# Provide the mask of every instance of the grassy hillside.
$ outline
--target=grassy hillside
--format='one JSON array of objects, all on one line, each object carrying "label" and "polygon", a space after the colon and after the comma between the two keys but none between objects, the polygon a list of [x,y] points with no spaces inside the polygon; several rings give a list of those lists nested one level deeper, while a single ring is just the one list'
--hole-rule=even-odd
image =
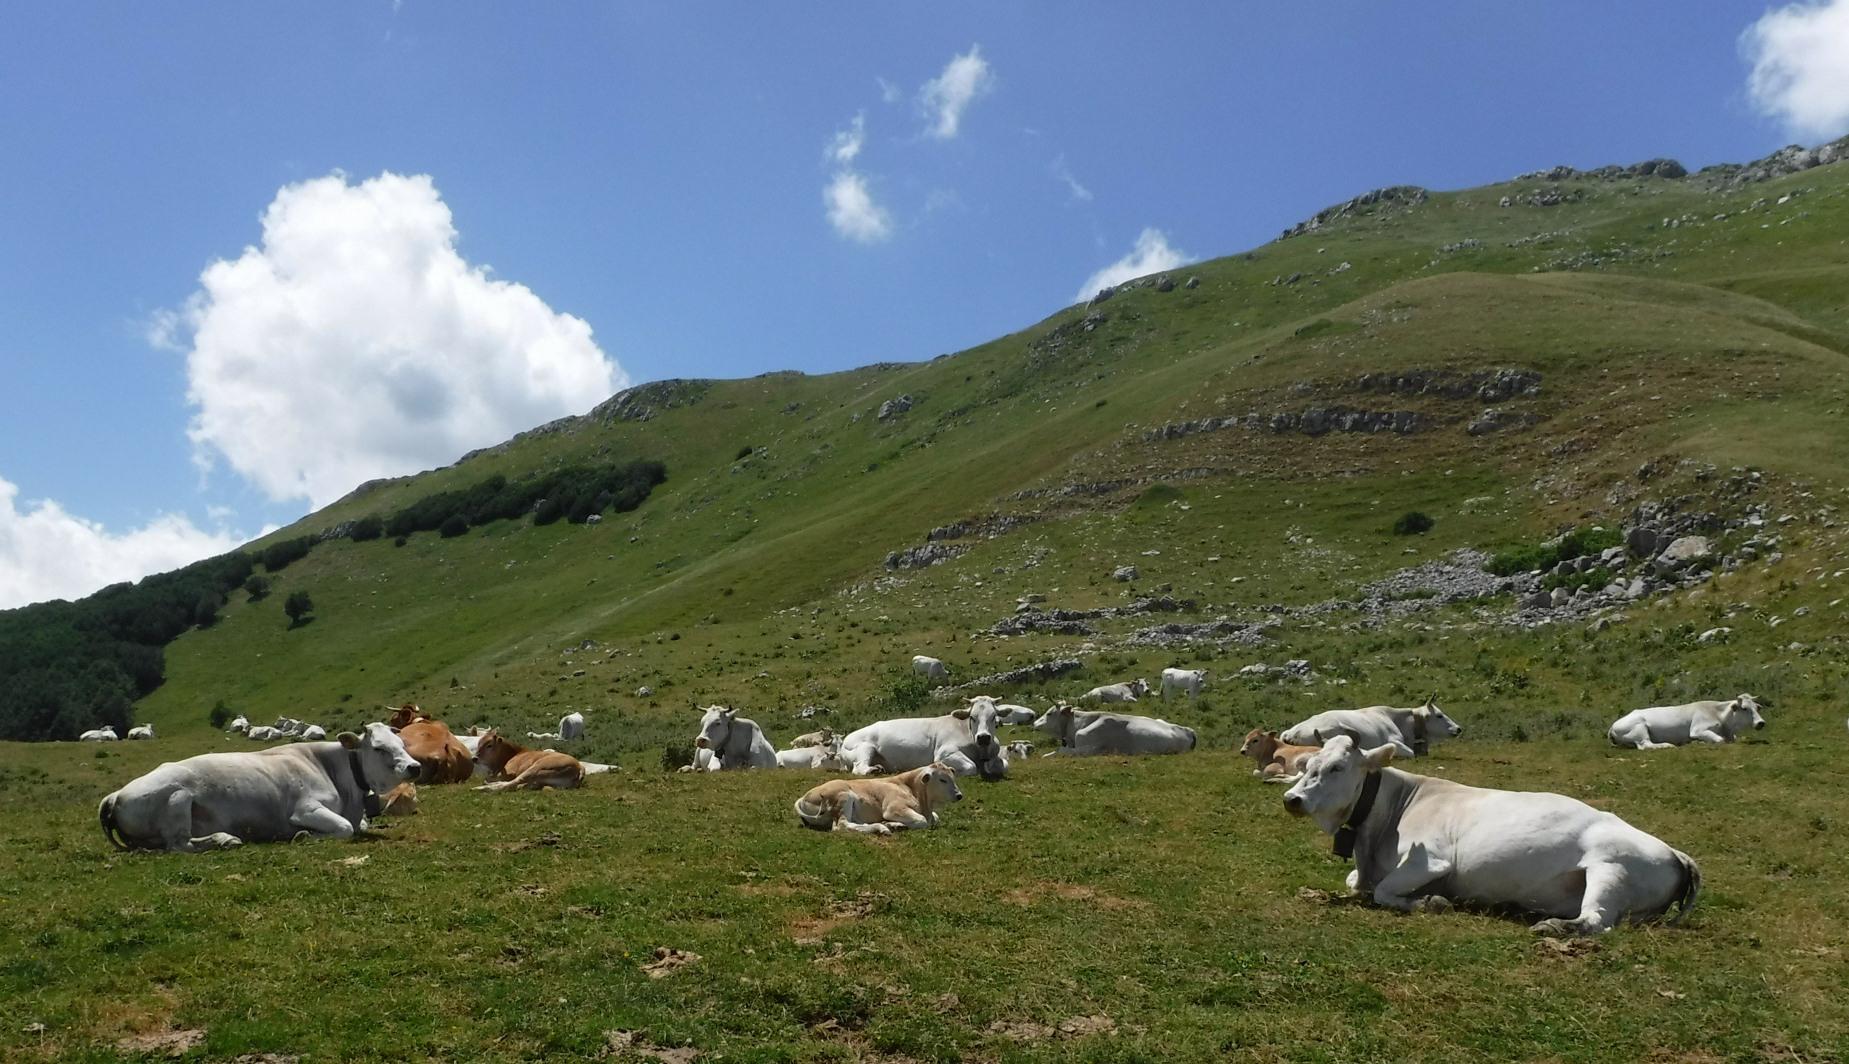
[{"label": "grassy hillside", "polygon": [[[1832,1059],[1849,1047],[1842,829],[1845,554],[1839,511],[1849,482],[1849,164],[1732,186],[1725,175],[1527,178],[1484,188],[1382,199],[1261,248],[1145,280],[965,353],[838,374],[651,384],[444,469],[369,486],[271,538],[310,535],[499,473],[512,479],[573,465],[660,459],[669,477],[639,509],[592,524],[495,522],[456,538],[325,542],[275,576],[273,592],[168,645],[166,683],[135,707],[163,739],[119,748],[0,746],[0,801],[26,829],[0,843],[0,903],[12,916],[0,1053],[111,1057],[134,1032],[200,1028],[205,1057],[276,1051],[327,1060],[591,1055],[618,1029],[651,1044],[750,1059],[1704,1059]],[[1412,700],[1434,692],[1467,732],[1419,770],[1472,782],[1559,790],[1621,813],[1701,860],[1709,891],[1685,928],[1623,931],[1569,957],[1533,946],[1521,924],[1490,915],[1403,918],[1326,899],[1343,874],[1320,838],[1235,762],[1240,735],[1335,706]],[[738,705],[780,742],[809,727],[805,706],[846,728],[908,705],[905,663],[917,652],[945,658],[958,682],[1059,658],[1081,663],[1055,680],[984,686],[1034,704],[1179,663],[1213,670],[1206,698],[1157,712],[1201,731],[1203,751],[1173,760],[1026,763],[1008,783],[975,786],[937,834],[876,843],[799,833],[787,807],[806,782],[789,775],[692,779],[662,772],[663,747],[689,740],[698,704]],[[574,709],[590,720],[578,753],[623,766],[582,793],[513,797],[426,790],[424,812],[378,843],[254,848],[201,859],[109,854],[96,836],[94,800],[161,759],[247,745],[208,728],[211,706],[348,727],[409,699],[452,721],[541,730]],[[1613,537],[1642,522],[1701,521],[1732,566],[1675,591],[1554,612],[1527,610],[1477,572],[1457,594],[1419,574],[1458,551],[1529,550],[1572,526]],[[1749,690],[1774,704],[1764,741],[1646,758],[1604,744],[1604,723],[1633,706]],[[638,971],[655,945],[694,950],[702,962],[662,981]],[[293,589],[313,594],[315,621],[292,629],[279,605]],[[952,556],[932,566],[888,568],[889,555],[931,545]],[[1235,674],[1298,658],[1313,676]],[[1391,531],[1408,510],[1434,518],[1423,536]]]}]

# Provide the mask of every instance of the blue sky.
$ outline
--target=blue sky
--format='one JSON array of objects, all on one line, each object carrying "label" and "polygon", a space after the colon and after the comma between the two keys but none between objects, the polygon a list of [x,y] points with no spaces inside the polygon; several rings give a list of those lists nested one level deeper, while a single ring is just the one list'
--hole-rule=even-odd
[{"label": "blue sky", "polygon": [[[1071,301],[1089,277],[1142,248],[1145,264],[1239,252],[1321,207],[1381,184],[1464,187],[1559,163],[1594,165],[1671,155],[1694,167],[1849,132],[1849,3],[1393,3],[612,5],[403,3],[184,5],[12,4],[0,49],[0,606],[91,589],[294,519],[368,473],[422,469],[553,415],[584,410],[625,381],[837,368],[951,352],[1032,323]],[[316,453],[344,440],[338,461]]]}]

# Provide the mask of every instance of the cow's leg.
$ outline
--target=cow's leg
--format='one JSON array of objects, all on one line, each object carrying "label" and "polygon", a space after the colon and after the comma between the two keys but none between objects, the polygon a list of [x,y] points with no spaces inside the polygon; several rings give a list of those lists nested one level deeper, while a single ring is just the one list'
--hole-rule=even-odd
[{"label": "cow's leg", "polygon": [[936,827],[935,818],[929,818],[911,809],[899,809],[890,811],[886,815],[886,823],[891,829],[896,830]]},{"label": "cow's leg", "polygon": [[1625,869],[1615,863],[1602,863],[1585,867],[1585,887],[1579,917],[1570,920],[1557,918],[1543,920],[1532,925],[1532,930],[1539,934],[1568,935],[1586,935],[1602,933],[1616,925],[1628,912]]},{"label": "cow's leg", "polygon": [[1717,731],[1710,729],[1691,730],[1689,740],[1717,744],[1723,744],[1728,741],[1726,737]]},{"label": "cow's leg", "polygon": [[853,792],[847,791],[840,796],[834,828],[851,830],[859,833],[877,835],[889,835],[892,829],[883,822],[863,822],[857,819],[863,807],[861,800]]},{"label": "cow's leg", "polygon": [[977,764],[970,758],[960,752],[953,752],[938,758],[940,762],[958,776],[975,775],[979,770]]},{"label": "cow's leg", "polygon": [[353,825],[344,817],[318,802],[304,804],[290,816],[290,824],[314,835],[341,838],[351,838],[355,832]]},{"label": "cow's leg", "polygon": [[1413,911],[1421,907],[1422,899],[1414,896],[1419,890],[1442,878],[1451,871],[1451,863],[1432,856],[1424,844],[1414,844],[1400,864],[1387,874],[1375,887],[1374,899],[1377,904],[1402,911]]}]

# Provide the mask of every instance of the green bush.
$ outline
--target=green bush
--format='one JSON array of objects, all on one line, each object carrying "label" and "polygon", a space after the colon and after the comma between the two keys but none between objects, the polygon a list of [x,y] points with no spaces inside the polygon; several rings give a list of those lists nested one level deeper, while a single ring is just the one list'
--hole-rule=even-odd
[{"label": "green bush", "polygon": [[304,536],[278,542],[263,550],[260,559],[266,570],[272,573],[278,572],[293,562],[307,556],[314,544],[314,537]]},{"label": "green bush", "polygon": [[1393,534],[1402,536],[1422,534],[1430,530],[1434,525],[1434,520],[1423,512],[1415,511],[1410,511],[1397,518],[1392,527]]},{"label": "green bush", "polygon": [[268,577],[258,574],[253,574],[243,583],[243,588],[248,594],[248,600],[252,602],[260,601],[269,594],[272,586]]},{"label": "green bush", "polygon": [[311,596],[305,591],[299,590],[291,593],[286,599],[284,605],[284,612],[289,618],[293,627],[302,623],[303,618],[311,614],[315,608]]},{"label": "green bush", "polygon": [[233,710],[220,698],[209,712],[208,719],[210,726],[216,730],[223,730],[235,714]]},{"label": "green bush", "polygon": [[452,538],[462,535],[467,532],[470,526],[468,520],[461,513],[456,513],[447,518],[439,527],[438,531],[441,538]]},{"label": "green bush", "polygon": [[349,532],[349,538],[354,542],[363,542],[378,539],[384,534],[384,519],[378,515],[369,515],[354,522]]},{"label": "green bush", "polygon": [[1574,528],[1552,545],[1527,545],[1510,548],[1494,555],[1486,568],[1495,575],[1510,576],[1518,573],[1550,569],[1563,561],[1601,552],[1622,542],[1622,535],[1613,529]]},{"label": "green bush", "polygon": [[931,681],[923,675],[912,671],[908,668],[905,672],[895,675],[889,684],[881,700],[883,710],[890,716],[904,716],[916,714],[930,699]]}]

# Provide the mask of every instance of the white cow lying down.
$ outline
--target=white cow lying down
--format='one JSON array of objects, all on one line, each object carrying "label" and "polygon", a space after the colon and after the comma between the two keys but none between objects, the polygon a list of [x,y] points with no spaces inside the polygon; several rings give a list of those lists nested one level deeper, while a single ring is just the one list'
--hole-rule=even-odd
[{"label": "white cow lying down", "polygon": [[1396,750],[1390,743],[1363,751],[1346,735],[1335,737],[1305,763],[1302,777],[1283,796],[1292,815],[1309,816],[1336,840],[1336,852],[1356,860],[1347,885],[1384,906],[1406,911],[1444,908],[1451,902],[1514,907],[1548,917],[1532,926],[1538,933],[1601,933],[1627,918],[1635,922],[1664,915],[1673,903],[1678,909],[1677,921],[1694,905],[1702,876],[1691,858],[1613,815],[1564,795],[1479,788],[1386,768]]},{"label": "white cow lying down", "polygon": [[996,738],[997,708],[992,698],[980,695],[952,713],[930,718],[906,718],[877,722],[851,732],[841,740],[841,757],[850,764],[855,775],[868,775],[878,771],[903,772],[940,762],[958,775],[981,774],[985,779],[996,780],[1006,775],[1007,763],[1000,741]]},{"label": "white cow lying down", "polygon": [[1761,706],[1752,694],[1743,694],[1730,701],[1700,701],[1678,706],[1652,707],[1635,710],[1618,719],[1608,730],[1608,738],[1614,745],[1648,750],[1668,748],[1694,742],[1723,743],[1730,742],[1749,729],[1764,729],[1765,721],[1760,712]]},{"label": "white cow lying down", "polygon": [[1197,741],[1196,731],[1160,719],[1128,714],[1077,710],[1068,704],[1060,703],[1051,708],[1034,724],[1034,728],[1054,736],[1061,745],[1044,756],[1074,756],[1174,754],[1193,749]]},{"label": "white cow lying down", "polygon": [[1102,703],[1136,702],[1139,697],[1148,693],[1152,689],[1146,679],[1139,678],[1127,683],[1119,683],[1095,687],[1080,696],[1080,700]]},{"label": "white cow lying down", "polygon": [[696,754],[695,768],[713,771],[779,767],[777,751],[754,720],[739,717],[736,709],[717,706],[704,708],[699,732],[695,740]]},{"label": "white cow lying down", "polygon": [[363,736],[344,732],[338,742],[298,743],[260,751],[203,754],[159,766],[103,799],[97,811],[103,832],[112,844],[122,849],[145,848],[191,852],[236,846],[246,841],[285,841],[303,833],[346,838],[365,828],[369,808],[377,810],[377,797],[418,776],[419,763],[410,757],[398,736],[382,723],[366,724]]},{"label": "white cow lying down", "polygon": [[1431,741],[1461,735],[1461,728],[1439,708],[1432,698],[1423,705],[1415,707],[1374,706],[1351,710],[1334,710],[1320,713],[1282,732],[1280,738],[1288,744],[1318,746],[1337,735],[1347,735],[1364,749],[1390,742],[1401,757],[1426,756]]}]

